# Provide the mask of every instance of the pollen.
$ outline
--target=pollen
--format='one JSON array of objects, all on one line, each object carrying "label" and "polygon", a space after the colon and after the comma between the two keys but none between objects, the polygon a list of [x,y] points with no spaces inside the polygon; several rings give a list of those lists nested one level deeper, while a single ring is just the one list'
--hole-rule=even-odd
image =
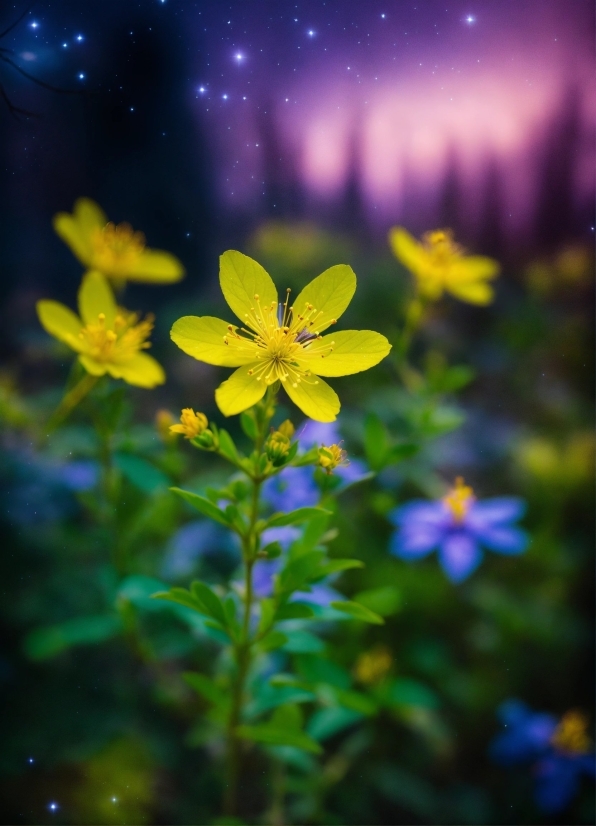
[{"label": "pollen", "polygon": [[139,322],[139,316],[135,313],[130,313],[123,309],[119,309],[112,327],[106,327],[106,317],[104,313],[98,313],[97,322],[89,324],[82,328],[79,337],[83,345],[83,351],[97,361],[103,363],[121,363],[131,360],[139,351],[149,348],[150,344],[147,340],[153,328],[153,316],[147,316],[145,320]]},{"label": "pollen", "polygon": [[472,488],[465,485],[463,477],[457,477],[454,486],[442,500],[450,511],[453,517],[455,522],[462,522],[467,514],[470,506],[475,499]]},{"label": "pollen", "polygon": [[145,237],[142,232],[134,231],[128,223],[121,223],[117,225],[110,222],[103,228],[95,227],[92,233],[90,240],[93,252],[93,264],[98,269],[118,273],[125,273],[141,256],[145,248]]},{"label": "pollen", "polygon": [[263,305],[258,294],[254,295],[254,304],[244,318],[246,326],[238,329],[228,324],[228,333],[223,339],[226,346],[251,354],[258,365],[248,370],[248,375],[270,386],[278,381],[297,387],[299,383],[317,384],[308,366],[308,362],[324,358],[333,351],[333,342],[321,344],[322,337],[316,329],[317,322],[323,315],[309,302],[299,309],[289,305],[290,291],[288,287],[284,303]]}]

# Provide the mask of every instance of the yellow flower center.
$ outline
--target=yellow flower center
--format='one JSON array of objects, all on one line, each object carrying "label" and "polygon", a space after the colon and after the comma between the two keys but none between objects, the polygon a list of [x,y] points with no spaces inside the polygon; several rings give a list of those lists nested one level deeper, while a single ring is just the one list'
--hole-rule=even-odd
[{"label": "yellow flower center", "polygon": [[475,498],[471,487],[466,486],[462,477],[457,477],[455,481],[455,485],[443,499],[443,503],[447,506],[456,522],[461,522],[465,518],[470,506]]},{"label": "yellow flower center", "polygon": [[551,739],[551,744],[558,750],[570,753],[579,754],[587,753],[591,747],[591,742],[586,732],[587,726],[587,719],[585,715],[578,711],[571,710],[564,714],[555,731]]},{"label": "yellow flower center", "polygon": [[[304,362],[324,358],[333,351],[334,341],[321,346],[322,337],[316,330],[316,324],[321,315],[311,304],[306,304],[302,312],[296,312],[294,307],[289,307],[289,288],[285,303],[278,306],[273,302],[268,306],[262,307],[258,295],[254,295],[255,305],[245,317],[248,329],[241,327],[240,332],[232,325],[228,325],[229,334],[223,337],[226,345],[252,354],[259,365],[249,370],[249,374],[269,385],[278,381],[285,382],[289,380],[293,387],[311,375],[311,370],[304,366]],[[317,379],[309,383],[319,384]]]},{"label": "yellow flower center", "polygon": [[446,229],[444,230],[436,230],[425,233],[423,237],[423,243],[431,259],[431,264],[439,268],[444,268],[450,265],[454,259],[462,257],[463,253],[462,247],[454,242],[452,232]]},{"label": "yellow flower center", "polygon": [[103,272],[125,273],[131,266],[135,264],[145,248],[145,238],[142,232],[134,231],[130,225],[126,223],[115,225],[111,222],[102,228],[95,228],[91,235],[91,243],[93,251],[93,265],[99,270]]},{"label": "yellow flower center", "polygon": [[138,324],[139,315],[119,309],[112,328],[107,327],[105,313],[99,313],[97,323],[88,324],[79,332],[79,337],[84,343],[84,352],[96,361],[103,363],[122,363],[130,360],[141,350],[151,346],[147,340],[153,328],[153,317],[149,316]]}]

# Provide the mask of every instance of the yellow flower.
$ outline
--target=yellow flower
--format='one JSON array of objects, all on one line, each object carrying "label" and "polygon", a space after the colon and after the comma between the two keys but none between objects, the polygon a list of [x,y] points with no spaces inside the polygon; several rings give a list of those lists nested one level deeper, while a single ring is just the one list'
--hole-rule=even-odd
[{"label": "yellow flower", "polygon": [[587,718],[582,712],[575,710],[571,710],[564,714],[551,738],[551,744],[557,749],[572,754],[580,754],[589,752],[591,741],[586,731],[588,722]]},{"label": "yellow flower", "polygon": [[347,452],[338,445],[334,444],[329,446],[323,445],[318,451],[318,464],[329,474],[338,467],[348,465]]},{"label": "yellow flower", "polygon": [[146,249],[144,233],[134,231],[126,222],[116,225],[111,223],[98,205],[89,198],[81,198],[76,201],[73,214],[59,213],[54,218],[54,229],[85,267],[102,272],[108,278],[121,281],[125,280],[154,283],[171,283],[180,280],[185,274],[184,268],[176,257],[165,251]]},{"label": "yellow flower", "polygon": [[431,300],[438,300],[447,291],[460,300],[477,305],[487,305],[493,300],[494,290],[487,282],[498,275],[500,268],[498,262],[487,257],[465,255],[464,250],[454,242],[452,232],[448,230],[437,230],[424,234],[421,244],[402,227],[395,227],[390,230],[389,240],[394,254],[401,263],[415,275],[421,295]]},{"label": "yellow flower", "polygon": [[170,432],[183,434],[189,440],[201,435],[208,428],[208,420],[204,413],[195,413],[192,408],[186,408],[182,410],[180,420],[181,423],[170,426]]},{"label": "yellow flower", "polygon": [[354,672],[356,679],[365,684],[373,684],[378,682],[384,678],[391,668],[393,660],[391,652],[385,645],[378,645],[373,648],[360,654],[357,660],[354,668]]},{"label": "yellow flower", "polygon": [[384,336],[372,331],[345,331],[326,336],[320,336],[346,309],[355,291],[356,277],[349,265],[338,265],[327,270],[305,287],[290,306],[288,291],[284,304],[279,304],[276,287],[267,272],[255,261],[239,252],[230,250],[220,257],[220,284],[226,301],[243,325],[239,328],[218,318],[186,316],[175,322],[171,332],[172,339],[183,351],[197,359],[213,365],[239,368],[215,392],[216,401],[224,416],[238,414],[259,402],[268,387],[279,381],[295,404],[310,418],[324,422],[334,421],[340,408],[339,397],[319,376],[336,377],[360,372],[378,364],[392,348]]},{"label": "yellow flower", "polygon": [[151,346],[147,340],[153,327],[153,319],[149,317],[139,323],[139,316],[117,306],[109,283],[100,272],[89,272],[84,276],[78,295],[80,319],[72,310],[60,303],[52,300],[37,301],[37,310],[40,321],[45,330],[59,340],[65,343],[79,354],[79,361],[91,376],[100,376],[106,373],[117,379],[121,378],[131,385],[150,388],[165,382],[165,373],[157,361],[141,351]]}]

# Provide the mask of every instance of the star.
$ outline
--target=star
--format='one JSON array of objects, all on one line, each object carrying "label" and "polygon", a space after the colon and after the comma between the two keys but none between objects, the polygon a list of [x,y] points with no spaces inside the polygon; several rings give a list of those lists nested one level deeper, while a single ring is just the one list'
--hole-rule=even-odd
[{"label": "star", "polygon": [[59,808],[59,804],[55,802],[50,802],[47,807],[50,811],[54,812],[58,810]]},{"label": "star", "polygon": [[206,88],[204,86],[200,86],[198,90],[200,93],[204,93],[206,92]]},{"label": "star", "polygon": [[32,29],[36,29],[39,27],[39,23],[36,21],[32,21],[34,22],[31,22],[30,26]]},{"label": "star", "polygon": [[243,60],[244,59],[244,55],[240,53],[238,53],[235,55],[235,59],[239,62]]},{"label": "star", "polygon": [[473,25],[476,21],[476,17],[470,14],[465,17],[465,22],[469,25]]},{"label": "star", "polygon": [[222,97],[225,101],[226,100],[228,99],[228,95],[227,94],[223,94]]},{"label": "star", "polygon": [[81,71],[78,75],[78,78],[81,80],[85,79],[85,74],[82,72]]},{"label": "star", "polygon": [[84,36],[81,34],[80,34],[76,36],[76,40],[79,42],[83,41],[84,40]]},{"label": "star", "polygon": [[315,31],[311,29],[310,31],[309,29],[307,33],[310,38],[314,37],[316,33]]}]

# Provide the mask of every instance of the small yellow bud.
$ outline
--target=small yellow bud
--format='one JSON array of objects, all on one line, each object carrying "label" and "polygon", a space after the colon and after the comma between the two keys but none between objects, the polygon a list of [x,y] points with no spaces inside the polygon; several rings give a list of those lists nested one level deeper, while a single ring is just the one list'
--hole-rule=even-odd
[{"label": "small yellow bud", "polygon": [[326,470],[327,474],[331,474],[337,467],[349,464],[347,457],[347,452],[337,444],[327,446],[324,445],[319,448],[318,455],[318,462],[319,466]]},{"label": "small yellow bud", "polygon": [[364,684],[373,684],[378,682],[383,679],[390,670],[392,663],[392,656],[390,651],[386,646],[378,645],[368,651],[362,652],[359,656],[354,667],[354,674],[357,680]]},{"label": "small yellow bud", "polygon": [[265,453],[274,466],[278,466],[283,464],[291,448],[291,434],[289,431],[293,432],[293,427],[289,421],[282,423],[279,429],[271,432],[265,444]]},{"label": "small yellow bud", "polygon": [[208,420],[204,413],[195,413],[192,408],[186,408],[181,411],[180,424],[176,424],[169,427],[170,432],[183,434],[185,438],[190,440],[202,434],[208,428]]}]

